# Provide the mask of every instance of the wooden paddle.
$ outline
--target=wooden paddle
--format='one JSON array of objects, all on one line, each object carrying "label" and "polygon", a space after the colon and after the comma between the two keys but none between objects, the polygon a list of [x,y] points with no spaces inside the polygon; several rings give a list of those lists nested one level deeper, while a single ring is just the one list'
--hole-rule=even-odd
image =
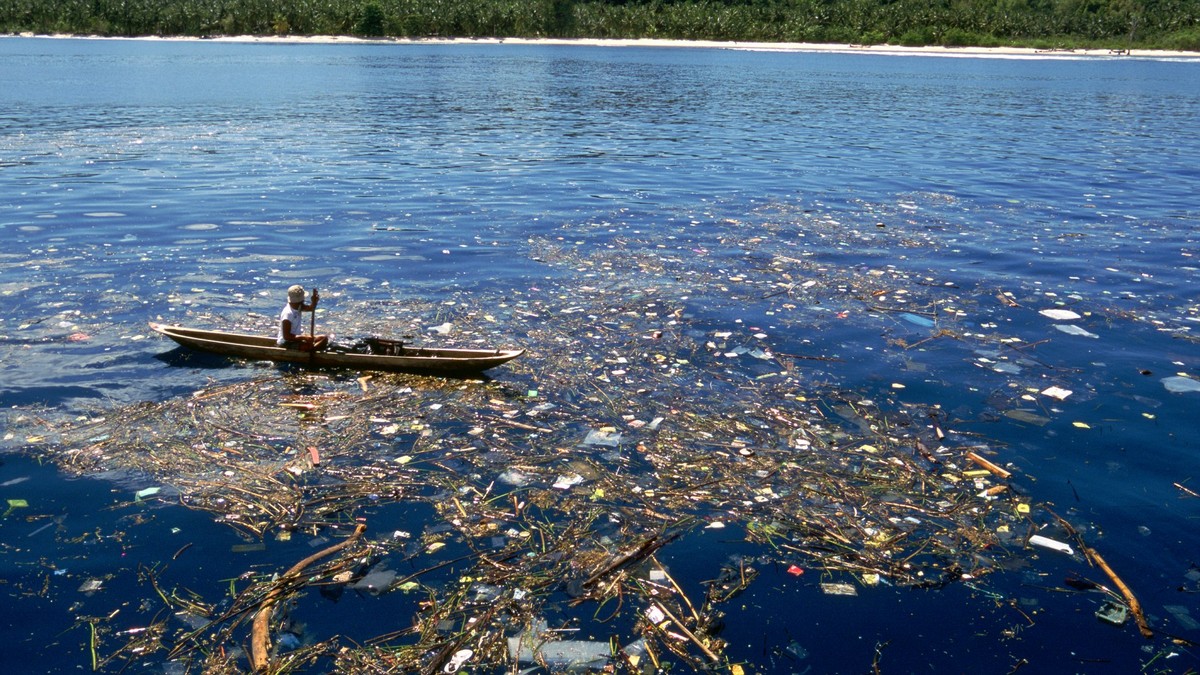
[{"label": "wooden paddle", "polygon": [[317,288],[313,287],[311,294],[312,302],[313,306],[310,319],[310,335],[315,346],[315,307],[318,297]]}]

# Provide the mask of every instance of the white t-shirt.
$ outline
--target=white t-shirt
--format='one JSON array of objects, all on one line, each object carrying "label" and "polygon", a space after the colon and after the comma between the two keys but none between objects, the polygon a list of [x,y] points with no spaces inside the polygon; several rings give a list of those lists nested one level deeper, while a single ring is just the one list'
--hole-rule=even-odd
[{"label": "white t-shirt", "polygon": [[290,303],[285,305],[280,315],[277,338],[277,345],[284,347],[286,340],[283,330],[283,321],[290,321],[292,334],[297,335],[302,334],[302,327],[300,323],[302,318],[302,312],[298,309],[293,309]]}]

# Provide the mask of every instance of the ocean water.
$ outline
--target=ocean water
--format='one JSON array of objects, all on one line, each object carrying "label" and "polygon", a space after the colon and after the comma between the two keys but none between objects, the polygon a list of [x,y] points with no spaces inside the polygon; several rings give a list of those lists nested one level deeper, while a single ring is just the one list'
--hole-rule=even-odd
[{"label": "ocean water", "polygon": [[[492,373],[525,388],[545,388],[588,327],[575,311],[597,314],[651,289],[699,338],[746,332],[745,345],[796,357],[808,380],[893,409],[933,405],[936,425],[979,443],[1018,471],[1021,494],[1067,515],[1137,593],[1159,635],[1151,640],[1095,619],[1095,601],[1051,590],[1072,574],[1104,578],[1083,559],[1027,550],[1032,570],[928,592],[887,589],[833,601],[777,570],[764,575],[740,602],[759,620],[726,625],[731,657],[763,672],[864,672],[876,658],[882,672],[1187,672],[1200,666],[1200,571],[1194,530],[1200,507],[1200,453],[1194,417],[1200,401],[1200,61],[1150,58],[964,58],[669,48],[471,44],[286,44],[6,38],[0,40],[0,398],[13,429],[24,410],[69,417],[165,400],[271,372],[241,364],[188,362],[145,328],[147,320],[268,330],[286,287],[296,282],[322,289],[321,329],[345,335],[400,322],[381,308],[420,304],[428,325],[441,324],[444,308],[497,314],[490,338],[529,348],[524,366]],[[3,519],[2,592],[36,619],[9,619],[1,662],[11,667],[37,657],[51,673],[91,666],[87,620],[142,597],[117,570],[156,564],[184,545],[156,546],[184,530],[197,547],[223,551],[238,540],[217,523],[179,507],[155,509],[152,525],[121,541],[136,480],[114,475],[66,479],[43,462],[25,430],[6,433],[0,496],[25,501]],[[720,372],[760,373],[761,364],[732,346],[690,356]],[[253,563],[214,554],[191,574],[228,580]],[[563,339],[550,340],[504,307],[536,304]],[[684,569],[702,541],[662,554]],[[173,672],[163,657],[136,660],[138,672]],[[76,590],[108,573],[119,579],[99,594]]]}]

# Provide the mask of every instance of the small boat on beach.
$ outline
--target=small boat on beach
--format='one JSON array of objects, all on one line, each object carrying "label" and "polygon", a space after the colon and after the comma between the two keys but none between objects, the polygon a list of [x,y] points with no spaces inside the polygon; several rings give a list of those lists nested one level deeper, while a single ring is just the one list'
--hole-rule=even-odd
[{"label": "small boat on beach", "polygon": [[293,363],[325,368],[340,368],[373,371],[387,371],[442,375],[467,375],[481,372],[519,357],[525,350],[437,348],[408,346],[398,341],[375,338],[369,338],[352,348],[333,346],[326,350],[310,352],[279,347],[273,337],[171,326],[150,322],[151,329],[190,349],[239,358]]}]

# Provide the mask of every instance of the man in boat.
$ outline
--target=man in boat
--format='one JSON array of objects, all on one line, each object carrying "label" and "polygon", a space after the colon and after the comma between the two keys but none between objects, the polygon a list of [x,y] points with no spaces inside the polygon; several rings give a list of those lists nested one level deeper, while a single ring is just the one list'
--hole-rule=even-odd
[{"label": "man in boat", "polygon": [[281,312],[277,344],[282,347],[304,351],[320,351],[326,349],[328,342],[328,335],[303,335],[302,312],[314,312],[320,297],[314,288],[310,304],[304,303],[305,289],[299,285],[293,285],[287,290],[288,301]]}]

